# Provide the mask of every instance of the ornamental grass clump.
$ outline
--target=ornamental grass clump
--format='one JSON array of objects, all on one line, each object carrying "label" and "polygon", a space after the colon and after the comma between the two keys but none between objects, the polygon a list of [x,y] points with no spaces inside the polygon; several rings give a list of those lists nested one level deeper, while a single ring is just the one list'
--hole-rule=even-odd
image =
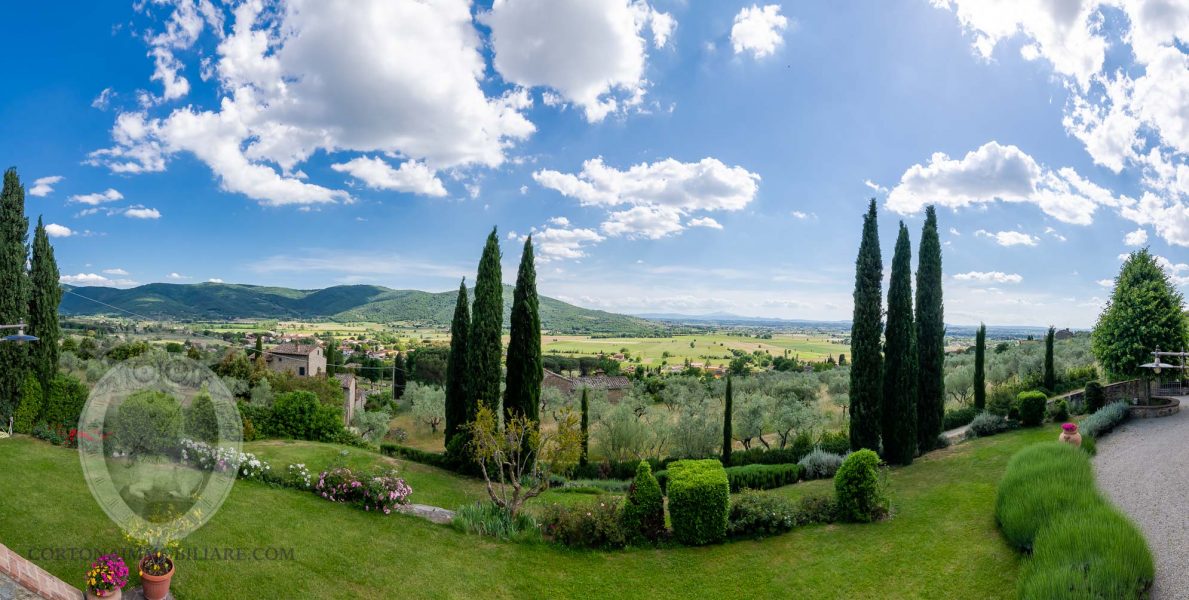
[{"label": "ornamental grass clump", "polygon": [[1063,512],[1095,506],[1101,501],[1095,488],[1092,470],[1086,454],[1069,445],[1058,442],[1048,442],[1033,445],[1020,451],[1010,459],[1004,476],[999,485],[996,501],[996,519],[1004,535],[1013,546],[1026,550],[1032,547],[1035,536],[1044,525]]},{"label": "ornamental grass clump", "polygon": [[458,531],[506,540],[522,542],[540,541],[541,537],[539,525],[527,514],[511,515],[500,507],[490,502],[478,502],[476,503],[457,507],[451,526]]}]

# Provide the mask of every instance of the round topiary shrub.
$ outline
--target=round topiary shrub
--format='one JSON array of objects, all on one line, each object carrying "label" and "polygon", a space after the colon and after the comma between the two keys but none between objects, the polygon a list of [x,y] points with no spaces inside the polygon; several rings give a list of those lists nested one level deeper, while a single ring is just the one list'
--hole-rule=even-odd
[{"label": "round topiary shrub", "polygon": [[1044,419],[1047,397],[1044,392],[1036,391],[1026,391],[1019,394],[1017,398],[1017,405],[1021,424],[1027,427],[1031,427],[1040,425]]},{"label": "round topiary shrub", "polygon": [[841,520],[856,522],[870,522],[882,517],[886,510],[886,500],[880,482],[880,460],[877,454],[869,449],[863,449],[850,454],[843,462],[834,477],[838,515]]},{"label": "round topiary shrub", "polygon": [[636,477],[629,489],[628,495],[622,511],[623,527],[629,537],[656,540],[665,532],[664,511],[664,502],[659,483],[652,473],[650,465],[647,461],[642,461],[638,464]]}]

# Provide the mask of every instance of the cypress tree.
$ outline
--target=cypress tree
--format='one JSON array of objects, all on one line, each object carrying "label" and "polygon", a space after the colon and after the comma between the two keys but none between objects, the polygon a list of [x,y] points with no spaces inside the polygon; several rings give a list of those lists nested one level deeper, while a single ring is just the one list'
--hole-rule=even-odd
[{"label": "cypress tree", "polygon": [[456,307],[452,318],[450,349],[446,368],[445,383],[444,438],[448,444],[456,435],[460,434],[471,413],[467,396],[467,350],[470,325],[470,310],[464,278],[460,285],[456,300]]},{"label": "cypress tree", "polygon": [[57,371],[60,333],[58,310],[62,294],[54,251],[40,216],[35,231],[32,253],[30,279],[29,323],[28,333],[40,339],[28,348],[32,357],[32,365],[42,390],[48,390]]},{"label": "cypress tree", "polygon": [[849,413],[851,449],[856,450],[864,448],[878,450],[880,446],[883,366],[881,350],[882,314],[882,262],[879,245],[876,202],[873,198],[864,217],[862,239],[856,263],[856,272],[851,340],[850,399]]},{"label": "cypress tree", "polygon": [[[263,355],[263,349],[262,334],[257,334],[255,345],[255,353],[253,358],[257,358]],[[334,340],[331,337],[331,344],[333,345]]]},{"label": "cypress tree", "polygon": [[407,386],[407,365],[403,353],[398,352],[395,357],[394,361],[393,382],[393,400],[398,400],[402,398]]},{"label": "cypress tree", "polygon": [[722,454],[721,459],[722,464],[727,467],[731,466],[731,455],[733,443],[732,426],[733,404],[731,377],[728,375],[726,383],[724,414]]},{"label": "cypress tree", "polygon": [[945,328],[943,310],[941,250],[935,208],[928,205],[920,243],[916,281],[916,340],[918,351],[918,398],[917,416],[918,448],[923,452],[934,448],[943,428],[945,398],[944,383],[944,348]]},{"label": "cypress tree", "polygon": [[500,411],[500,394],[502,347],[502,325],[503,319],[501,257],[497,232],[494,227],[489,235],[479,264],[475,288],[470,333],[467,340],[467,392],[469,396],[468,409],[472,416],[480,406],[486,406],[494,412]]},{"label": "cypress tree", "polygon": [[882,436],[884,457],[890,464],[911,464],[917,449],[917,357],[914,339],[911,275],[911,248],[907,229],[901,222],[892,262],[885,340],[884,401],[882,409]]},{"label": "cypress tree", "polygon": [[1055,392],[1056,384],[1056,378],[1054,360],[1055,327],[1050,325],[1045,338],[1045,351],[1043,381],[1043,386],[1050,394]]},{"label": "cypress tree", "polygon": [[973,379],[974,397],[974,406],[978,411],[984,410],[986,403],[985,366],[986,342],[986,326],[982,323],[976,333],[975,359]]},{"label": "cypress tree", "polygon": [[[26,271],[28,221],[24,214],[24,188],[14,167],[4,172],[3,188],[0,192],[0,324],[15,324],[25,321],[28,309],[29,293],[28,275]],[[5,425],[19,404],[22,384],[27,370],[27,345],[16,343],[0,343],[0,407],[0,415]]]},{"label": "cypress tree", "polygon": [[510,328],[510,337],[506,362],[507,369],[504,402],[506,414],[510,417],[520,415],[526,416],[534,422],[534,427],[539,427],[539,407],[543,370],[541,350],[541,330],[539,312],[539,302],[536,287],[534,257],[531,235],[525,241],[512,301]]},{"label": "cypress tree", "polygon": [[581,429],[581,452],[579,462],[581,466],[585,466],[588,462],[589,436],[588,437],[589,417],[589,409],[587,388],[583,387],[580,401],[581,413],[580,427]]}]

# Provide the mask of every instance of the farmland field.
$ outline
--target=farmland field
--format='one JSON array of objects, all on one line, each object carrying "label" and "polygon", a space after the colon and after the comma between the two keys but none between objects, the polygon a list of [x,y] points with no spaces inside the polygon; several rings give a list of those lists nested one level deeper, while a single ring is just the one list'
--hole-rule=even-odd
[{"label": "farmland field", "polygon": [[644,364],[681,364],[686,360],[716,365],[729,363],[732,348],[750,353],[757,350],[766,351],[774,356],[783,355],[787,349],[790,357],[797,356],[802,360],[819,361],[829,356],[837,357],[840,353],[849,354],[849,348],[842,339],[804,334],[775,334],[770,340],[722,333],[685,335],[662,338],[594,338],[586,336],[543,335],[543,350],[544,354],[579,355],[612,354],[626,351],[633,358],[639,356]]}]

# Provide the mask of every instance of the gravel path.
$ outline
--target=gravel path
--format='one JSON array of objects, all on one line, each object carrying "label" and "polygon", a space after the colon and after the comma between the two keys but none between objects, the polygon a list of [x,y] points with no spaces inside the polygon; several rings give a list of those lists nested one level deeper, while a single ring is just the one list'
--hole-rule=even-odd
[{"label": "gravel path", "polygon": [[1180,397],[1182,411],[1169,417],[1131,420],[1106,436],[1098,444],[1098,453],[1093,462],[1099,484],[1109,498],[1135,520],[1142,530],[1156,559],[1156,575],[1151,598],[1156,599],[1189,598],[1189,397]]}]

